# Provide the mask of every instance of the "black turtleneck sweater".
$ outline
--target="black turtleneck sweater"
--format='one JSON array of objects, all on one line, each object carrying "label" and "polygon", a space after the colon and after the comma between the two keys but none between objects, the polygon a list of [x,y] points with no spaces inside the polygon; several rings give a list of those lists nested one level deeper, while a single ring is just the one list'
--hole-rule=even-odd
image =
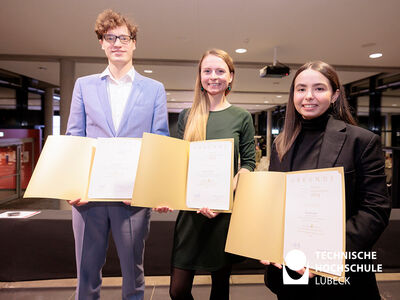
[{"label": "black turtleneck sweater", "polygon": [[302,128],[295,142],[295,146],[291,164],[291,171],[305,170],[317,168],[320,152],[325,130],[329,117],[329,113],[325,112],[324,114],[316,118],[310,120],[304,119],[301,120],[301,124]]}]

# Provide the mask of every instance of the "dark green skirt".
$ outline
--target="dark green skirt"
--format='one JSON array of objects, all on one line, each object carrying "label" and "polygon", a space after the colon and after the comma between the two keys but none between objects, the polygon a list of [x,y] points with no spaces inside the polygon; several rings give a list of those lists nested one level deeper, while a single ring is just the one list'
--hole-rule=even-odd
[{"label": "dark green skirt", "polygon": [[227,253],[224,251],[231,214],[229,213],[221,213],[212,220],[200,214],[190,211],[181,211],[178,216],[176,221],[174,235],[174,241],[172,255],[172,266],[183,269],[194,270],[216,271],[224,267],[244,260],[242,257]]}]

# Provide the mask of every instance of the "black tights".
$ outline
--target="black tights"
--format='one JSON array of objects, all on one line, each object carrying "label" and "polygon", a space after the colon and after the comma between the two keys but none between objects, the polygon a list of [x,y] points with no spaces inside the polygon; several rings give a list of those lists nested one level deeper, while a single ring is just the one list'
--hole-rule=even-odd
[{"label": "black tights", "polygon": [[[194,299],[191,293],[195,271],[193,270],[186,270],[173,267],[171,273],[170,294],[171,300],[192,300]],[[212,285],[211,288],[210,300],[229,300],[229,282],[231,271],[231,264],[219,270],[211,272]]]}]

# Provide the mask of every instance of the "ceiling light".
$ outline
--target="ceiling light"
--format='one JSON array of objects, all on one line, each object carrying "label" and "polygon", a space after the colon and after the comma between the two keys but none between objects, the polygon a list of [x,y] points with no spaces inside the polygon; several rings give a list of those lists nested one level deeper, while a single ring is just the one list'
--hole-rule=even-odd
[{"label": "ceiling light", "polygon": [[397,104],[392,104],[392,106],[397,106]]},{"label": "ceiling light", "polygon": [[239,48],[234,51],[237,53],[242,54],[247,52],[247,49],[241,48]]},{"label": "ceiling light", "polygon": [[173,98],[171,99],[169,100],[171,101],[177,101]]},{"label": "ceiling light", "polygon": [[145,72],[143,73],[149,73],[147,74],[153,73],[153,71],[148,69],[143,71]]},{"label": "ceiling light", "polygon": [[167,97],[168,96],[172,94],[169,92],[166,93]]},{"label": "ceiling light", "polygon": [[278,95],[275,97],[279,98],[282,98],[282,95]]},{"label": "ceiling light", "polygon": [[265,101],[263,102],[265,103],[269,103],[269,101],[267,100]]},{"label": "ceiling light", "polygon": [[375,58],[379,58],[383,56],[382,53],[372,53],[374,54],[370,54],[369,57],[370,58],[374,59]]}]

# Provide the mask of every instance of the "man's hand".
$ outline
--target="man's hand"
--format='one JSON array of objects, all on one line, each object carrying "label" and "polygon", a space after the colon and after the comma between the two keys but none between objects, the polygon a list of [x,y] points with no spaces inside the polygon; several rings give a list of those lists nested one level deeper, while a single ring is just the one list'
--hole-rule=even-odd
[{"label": "man's hand", "polygon": [[85,205],[89,202],[87,201],[81,201],[81,198],[77,198],[79,199],[71,200],[67,200],[67,202],[71,205],[76,206],[80,206]]}]

